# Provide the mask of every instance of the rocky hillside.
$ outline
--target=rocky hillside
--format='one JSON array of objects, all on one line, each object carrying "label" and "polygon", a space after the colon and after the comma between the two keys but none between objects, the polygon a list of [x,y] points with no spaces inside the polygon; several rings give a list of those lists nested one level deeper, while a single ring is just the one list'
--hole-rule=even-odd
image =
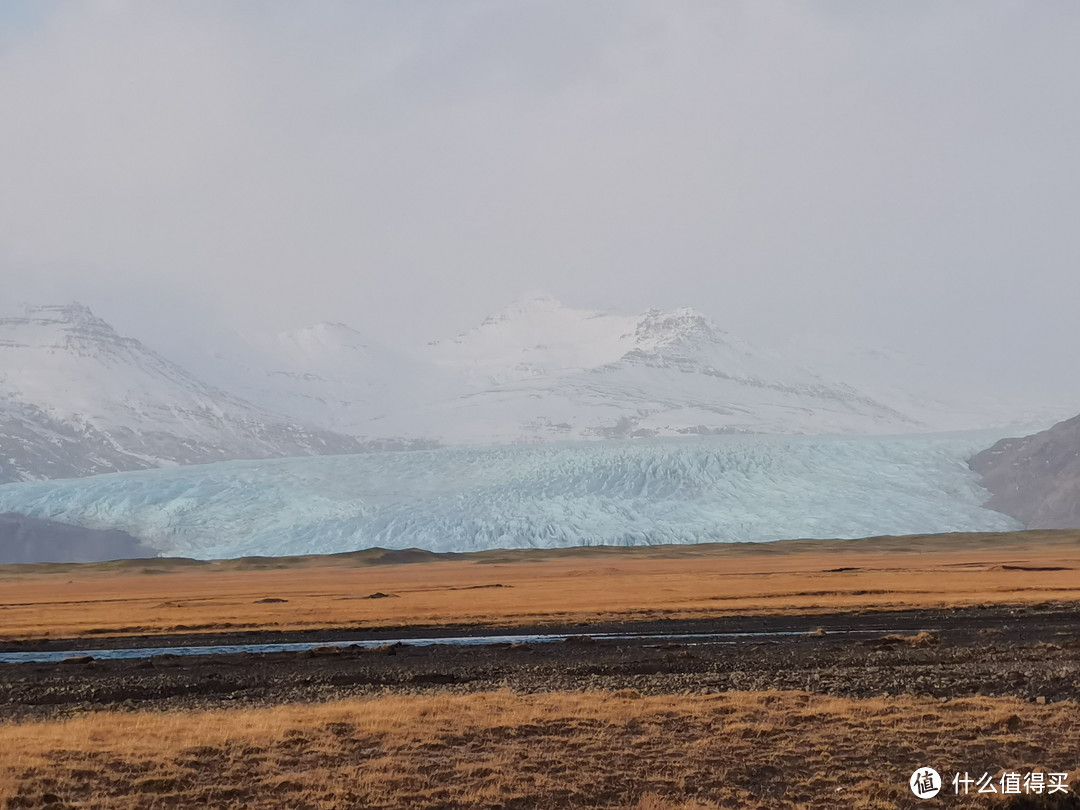
[{"label": "rocky hillside", "polygon": [[1029,528],[1080,528],[1080,415],[1031,436],[1003,440],[971,459],[971,467],[982,476],[982,484],[993,494],[987,506],[1019,519]]},{"label": "rocky hillside", "polygon": [[49,520],[39,519],[11,513],[2,513],[0,517],[0,565],[46,562],[92,562],[108,560],[155,557],[157,553],[126,532],[107,530],[94,530]]}]

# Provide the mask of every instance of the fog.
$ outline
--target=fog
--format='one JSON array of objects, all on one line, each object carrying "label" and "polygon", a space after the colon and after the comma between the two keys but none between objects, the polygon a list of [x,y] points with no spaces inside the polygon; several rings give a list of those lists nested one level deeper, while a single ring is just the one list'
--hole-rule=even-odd
[{"label": "fog", "polygon": [[819,334],[848,347],[891,346],[943,370],[971,373],[1010,389],[1080,396],[1074,365],[1080,344],[1073,317],[1080,299],[1080,48],[1080,5],[1064,2],[633,2],[232,2],[6,2],[0,8],[0,264],[3,300],[84,301],[124,330],[167,345],[222,324],[248,329],[282,329],[325,320],[344,321],[394,344],[421,342],[465,329],[525,290],[544,289],[570,304],[626,311],[691,304],[749,340],[780,345]]}]

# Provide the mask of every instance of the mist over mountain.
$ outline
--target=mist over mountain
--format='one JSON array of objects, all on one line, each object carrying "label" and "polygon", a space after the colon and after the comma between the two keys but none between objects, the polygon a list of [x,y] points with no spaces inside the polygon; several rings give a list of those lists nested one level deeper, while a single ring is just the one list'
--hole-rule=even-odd
[{"label": "mist over mountain", "polygon": [[[276,334],[231,334],[190,353],[194,364],[185,369],[131,337],[123,336],[82,305],[26,306],[0,321],[0,481],[82,476],[115,471],[226,460],[432,447],[442,444],[476,445],[719,434],[881,434],[992,427],[1039,418],[1004,406],[986,407],[984,399],[962,405],[894,388],[860,386],[740,340],[693,308],[625,315],[570,307],[539,293],[515,301],[459,335],[413,348],[391,346],[344,323],[324,323]],[[880,364],[878,377],[890,375],[887,364]]]},{"label": "mist over mountain", "polygon": [[[960,12],[947,3],[902,11],[863,4],[0,4],[0,304],[76,300],[206,386],[260,414],[240,421],[335,433],[361,443],[504,442],[678,434],[683,432],[957,430],[1016,422],[1015,436],[1080,411],[1080,380],[1064,372],[1080,349],[1080,333],[1071,326],[1080,299],[1080,203],[1073,178],[1079,8],[1006,3]],[[205,458],[204,449],[233,433],[224,452],[209,456],[306,451],[307,438],[237,439],[233,430],[206,434],[212,413],[184,441],[203,449],[139,447],[116,423],[70,414],[46,391],[40,398],[5,387],[1,423],[20,451],[2,455],[7,475],[56,475]],[[504,303],[536,285],[557,293],[567,307]]]},{"label": "mist over mountain", "polygon": [[457,337],[428,344],[423,354],[440,369],[460,375],[474,387],[470,394],[419,410],[401,412],[384,420],[386,433],[417,430],[450,443],[486,443],[570,439],[622,438],[724,433],[815,433],[894,432],[917,428],[915,421],[841,382],[829,380],[787,360],[751,346],[726,333],[703,314],[689,308],[624,315],[572,308],[544,295],[518,300]]},{"label": "mist over mountain", "polygon": [[228,342],[210,347],[194,360],[200,376],[261,407],[295,420],[354,435],[371,437],[372,421],[395,411],[465,392],[467,387],[415,355],[384,344],[350,326],[339,323],[322,323],[280,333],[232,334]]},{"label": "mist over mountain", "polygon": [[345,324],[323,324],[278,334],[246,336],[204,354],[200,374],[270,410],[369,439],[456,444],[495,444],[540,441],[740,433],[894,433],[993,428],[1014,425],[1038,429],[1070,413],[1076,404],[1012,398],[989,382],[970,381],[923,367],[899,353],[847,346],[786,345],[780,348],[757,347],[728,332],[703,313],[688,307],[628,314],[568,306],[546,293],[533,293],[508,304],[461,333],[416,347],[397,347]]}]

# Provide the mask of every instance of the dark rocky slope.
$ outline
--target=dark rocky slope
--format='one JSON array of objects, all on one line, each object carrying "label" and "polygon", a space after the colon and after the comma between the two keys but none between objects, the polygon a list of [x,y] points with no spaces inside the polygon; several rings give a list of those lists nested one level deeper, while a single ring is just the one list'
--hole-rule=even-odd
[{"label": "dark rocky slope", "polygon": [[136,538],[122,531],[107,531],[93,530],[48,520],[37,519],[10,513],[0,514],[0,564],[16,564],[46,562],[91,562],[156,556],[155,550],[145,546]]},{"label": "dark rocky slope", "polygon": [[982,476],[982,484],[993,494],[986,506],[1015,517],[1031,529],[1060,529],[1080,527],[1080,415],[1034,435],[1022,438],[1005,439],[971,459],[971,468]]}]

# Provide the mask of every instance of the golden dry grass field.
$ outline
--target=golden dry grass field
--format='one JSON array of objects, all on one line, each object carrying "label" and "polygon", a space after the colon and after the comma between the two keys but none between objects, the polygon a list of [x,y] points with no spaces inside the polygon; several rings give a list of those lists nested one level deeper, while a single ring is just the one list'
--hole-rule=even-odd
[{"label": "golden dry grass field", "polygon": [[[148,560],[74,566],[11,566],[0,568],[0,639],[262,630],[438,625],[518,625],[708,617],[744,613],[783,613],[1073,601],[1080,598],[1080,532],[1024,532],[1012,534],[951,535],[840,541],[799,541],[759,544],[489,552],[445,558],[427,554],[364,552],[337,556],[209,562]],[[394,563],[416,557],[428,561]]]},{"label": "golden dry grass field", "polygon": [[[75,716],[0,722],[0,809],[96,810],[231,808],[302,810],[418,808],[700,810],[723,808],[919,808],[906,782],[916,766],[932,765],[942,772],[1067,771],[1074,788],[1080,777],[1080,706],[1069,700],[1041,705],[1013,698],[901,696],[853,699],[801,692],[688,693],[642,696],[634,690],[388,694],[332,702],[164,711],[77,710]],[[365,552],[327,557],[225,561],[144,560],[88,565],[13,566],[0,569],[0,634],[7,639],[232,631],[476,624],[517,625],[1002,604],[1076,602],[1080,597],[1080,532],[1028,532],[741,545],[500,552],[440,557],[420,552]],[[947,806],[961,808],[1067,807],[1072,805],[1011,805],[982,796],[947,796]],[[130,670],[158,678],[155,668]]]},{"label": "golden dry grass field", "polygon": [[[1039,768],[1078,776],[1080,707],[1073,703],[1038,706],[1010,699],[962,698],[947,703],[907,696],[888,699],[848,700],[793,692],[729,693],[716,695],[641,697],[632,692],[577,692],[522,696],[498,692],[473,695],[398,696],[323,704],[194,713],[95,713],[73,719],[0,726],[0,806],[109,810],[156,808],[233,808],[307,810],[339,808],[548,808],[634,808],[641,810],[728,808],[861,808],[865,810],[920,806],[908,789],[908,777],[918,766],[933,765],[942,774],[1024,772]],[[998,807],[985,796],[944,796],[950,808]]]}]

